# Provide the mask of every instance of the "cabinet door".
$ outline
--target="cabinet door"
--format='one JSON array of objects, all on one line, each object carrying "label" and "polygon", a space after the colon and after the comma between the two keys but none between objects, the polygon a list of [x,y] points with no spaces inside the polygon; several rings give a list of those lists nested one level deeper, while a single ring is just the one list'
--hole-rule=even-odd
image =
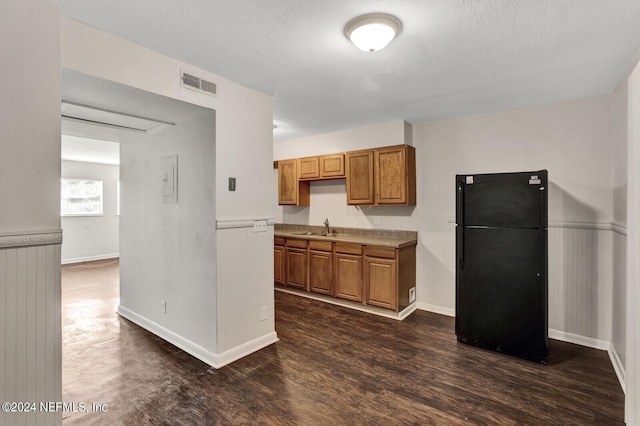
[{"label": "cabinet door", "polygon": [[376,201],[377,204],[407,204],[407,179],[406,156],[406,147],[403,146],[378,149],[375,151]]},{"label": "cabinet door", "polygon": [[362,302],[362,256],[336,253],[334,260],[334,276],[335,296],[353,301]]},{"label": "cabinet door", "polygon": [[365,257],[365,267],[364,278],[365,284],[366,304],[396,310],[398,305],[397,261],[391,259],[373,258]]},{"label": "cabinet door", "polygon": [[368,151],[350,152],[346,154],[347,169],[346,174],[347,198],[347,204],[351,205],[364,204],[374,204],[374,168],[373,166],[374,152],[370,150]]},{"label": "cabinet door", "polygon": [[278,162],[278,204],[281,205],[308,206],[310,199],[310,191],[308,182],[299,182],[298,177],[298,159],[292,159],[290,160],[282,160]]},{"label": "cabinet door", "polygon": [[320,178],[337,178],[345,176],[345,172],[344,163],[345,163],[344,154],[334,154],[330,155],[325,155],[320,157]]},{"label": "cabinet door", "polygon": [[330,295],[332,295],[333,268],[331,252],[317,251],[309,250],[309,279],[310,291]]},{"label": "cabinet door", "polygon": [[295,205],[298,203],[297,192],[297,162],[294,158],[293,160],[283,160],[278,162],[278,179],[279,197],[278,201],[280,205]]},{"label": "cabinet door", "polygon": [[307,290],[307,251],[302,249],[294,249],[286,248],[286,259],[285,263],[286,267],[286,285]]},{"label": "cabinet door", "polygon": [[320,177],[319,164],[319,157],[309,157],[305,158],[299,158],[299,179],[316,179]]},{"label": "cabinet door", "polygon": [[274,281],[279,284],[284,284],[284,258],[285,260],[284,251],[284,247],[280,246],[274,246]]}]

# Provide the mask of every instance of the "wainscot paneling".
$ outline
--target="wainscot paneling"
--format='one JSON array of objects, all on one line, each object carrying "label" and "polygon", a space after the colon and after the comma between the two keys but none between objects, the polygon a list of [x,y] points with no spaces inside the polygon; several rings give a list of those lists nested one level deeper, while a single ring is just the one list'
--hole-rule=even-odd
[{"label": "wainscot paneling", "polygon": [[[584,223],[551,221],[548,230],[549,323],[550,333],[554,338],[608,350],[612,337],[612,267],[613,234],[624,229],[621,225],[606,223]],[[418,270],[419,282],[423,281],[418,294],[418,309],[455,316],[455,218],[448,218],[448,229],[444,232],[421,233],[418,255],[427,262],[426,270]],[[440,301],[445,300],[450,303],[429,302],[433,300]]]},{"label": "wainscot paneling", "polygon": [[0,402],[34,402],[38,405],[33,413],[0,413],[0,423],[5,425],[20,424],[58,424],[62,413],[41,411],[40,403],[61,401],[61,300],[60,285],[61,231],[0,236],[0,342],[4,343],[0,355]]}]

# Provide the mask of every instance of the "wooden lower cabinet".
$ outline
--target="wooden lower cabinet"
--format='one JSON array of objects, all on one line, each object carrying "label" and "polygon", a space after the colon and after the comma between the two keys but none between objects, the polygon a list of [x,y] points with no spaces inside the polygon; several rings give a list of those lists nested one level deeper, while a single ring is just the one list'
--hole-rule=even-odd
[{"label": "wooden lower cabinet", "polygon": [[416,284],[416,245],[399,248],[363,245],[352,243],[283,238],[276,236],[274,248],[274,281],[281,285],[298,288],[310,292],[314,292],[399,312],[412,303],[410,296]]},{"label": "wooden lower cabinet", "polygon": [[398,291],[397,268],[397,261],[394,259],[386,259],[365,257],[364,262],[364,279],[366,290],[365,304],[396,310],[398,306]]},{"label": "wooden lower cabinet", "polygon": [[286,258],[285,262],[286,268],[286,280],[285,284],[288,286],[307,290],[307,249],[291,248],[287,247],[285,250]]},{"label": "wooden lower cabinet", "polygon": [[333,257],[332,252],[311,250],[309,252],[309,285],[310,291],[328,295],[332,295],[333,271]]},{"label": "wooden lower cabinet", "polygon": [[284,284],[285,280],[285,273],[284,264],[285,254],[285,250],[283,246],[279,246],[275,245],[274,248],[274,281],[279,284]]},{"label": "wooden lower cabinet", "polygon": [[335,253],[334,258],[334,284],[335,290],[334,295],[341,298],[358,302],[362,302],[362,256],[353,254]]}]

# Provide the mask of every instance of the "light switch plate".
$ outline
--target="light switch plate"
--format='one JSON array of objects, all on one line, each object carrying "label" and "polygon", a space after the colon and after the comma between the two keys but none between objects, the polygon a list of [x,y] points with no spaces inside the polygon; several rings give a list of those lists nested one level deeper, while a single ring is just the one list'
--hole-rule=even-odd
[{"label": "light switch plate", "polygon": [[234,177],[229,177],[228,182],[228,190],[231,191],[235,191],[236,189],[236,178]]}]

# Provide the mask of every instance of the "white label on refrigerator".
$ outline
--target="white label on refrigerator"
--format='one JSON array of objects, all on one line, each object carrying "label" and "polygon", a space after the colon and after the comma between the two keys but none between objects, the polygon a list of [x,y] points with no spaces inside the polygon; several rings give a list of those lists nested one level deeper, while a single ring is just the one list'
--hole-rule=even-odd
[{"label": "white label on refrigerator", "polygon": [[473,176],[466,176],[466,184],[471,184],[475,183],[473,181]]},{"label": "white label on refrigerator", "polygon": [[539,179],[530,179],[529,182],[530,185],[537,185],[541,184],[541,180]]}]

